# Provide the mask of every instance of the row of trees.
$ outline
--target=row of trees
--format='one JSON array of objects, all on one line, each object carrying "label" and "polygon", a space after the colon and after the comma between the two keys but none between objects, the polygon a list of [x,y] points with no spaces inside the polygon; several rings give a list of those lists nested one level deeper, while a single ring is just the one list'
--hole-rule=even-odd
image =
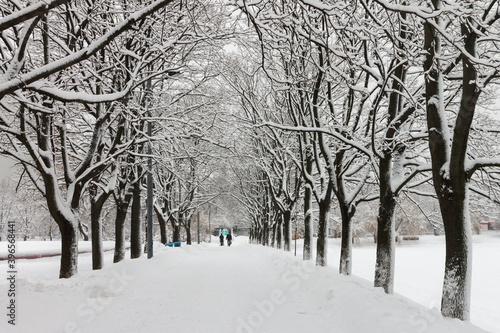
[{"label": "row of trees", "polygon": [[252,227],[252,239],[290,251],[293,218],[304,220],[304,260],[312,259],[314,214],[317,210],[316,265],[327,265],[327,231],[332,207],[338,207],[342,240],[340,273],[351,274],[353,219],[367,202],[378,203],[377,226],[377,261],[374,286],[393,292],[394,268],[395,212],[401,196],[418,204],[421,196],[438,198],[446,236],[446,273],[444,281],[442,314],[468,320],[470,292],[470,248],[469,191],[498,203],[498,130],[487,117],[478,117],[477,108],[487,109],[495,100],[498,64],[497,45],[499,4],[495,1],[449,3],[437,0],[427,2],[356,0],[344,2],[295,0],[251,1],[205,1],[157,0],[133,2],[122,0],[83,1],[51,0],[41,5],[23,1],[1,3],[0,153],[18,161],[21,179],[28,180],[45,198],[47,209],[61,231],[62,245],[60,277],[67,278],[77,273],[78,234],[89,234],[80,213],[82,202],[89,201],[94,270],[102,267],[102,212],[112,197],[115,210],[115,263],[125,258],[125,223],[129,215],[131,258],[141,256],[145,175],[152,171],[155,200],[151,202],[160,226],[162,243],[169,223],[176,242],[183,226],[190,244],[192,215],[197,209],[223,195],[231,207],[237,202]]},{"label": "row of trees", "polygon": [[254,165],[252,175],[240,175],[243,197],[251,197],[246,206],[253,223],[253,236],[262,243],[290,249],[290,216],[295,215],[298,198],[303,201],[304,239],[304,259],[310,259],[312,201],[318,212],[317,265],[327,265],[327,232],[329,216],[334,199],[342,222],[340,273],[350,275],[352,260],[352,219],[363,202],[378,201],[377,230],[377,253],[374,284],[389,293],[394,291],[395,213],[401,194],[418,203],[418,195],[437,198],[446,237],[446,260],[442,299],[442,315],[463,319],[469,319],[471,266],[471,227],[469,215],[469,198],[471,191],[497,203],[500,160],[498,156],[498,130],[484,112],[496,102],[499,64],[497,49],[500,7],[497,1],[451,2],[436,0],[426,2],[361,0],[343,2],[277,1],[262,2],[235,1],[256,33],[254,39],[238,46],[238,52],[253,56],[224,78],[240,98],[242,116],[248,123],[246,134],[252,142],[249,148],[259,163]]},{"label": "row of trees", "polygon": [[[77,272],[78,240],[81,234],[92,239],[93,269],[103,267],[102,228],[103,209],[112,197],[115,208],[115,263],[125,258],[125,224],[130,211],[130,235],[131,257],[138,258],[142,252],[143,190],[147,171],[155,171],[155,208],[165,242],[165,224],[170,222],[174,229],[174,241],[179,240],[179,227],[184,226],[190,239],[190,216],[195,209],[219,194],[219,190],[210,186],[212,165],[220,153],[210,154],[210,148],[219,141],[221,130],[217,122],[223,115],[217,107],[216,88],[210,88],[209,82],[214,75],[206,56],[219,51],[218,43],[231,35],[224,4],[217,2],[160,0],[137,2],[108,0],[98,1],[55,1],[40,3],[9,1],[1,5],[0,29],[2,33],[0,41],[2,79],[0,85],[0,153],[16,160],[22,181],[27,181],[44,196],[47,209],[59,228],[62,241],[60,278],[69,278]],[[90,221],[81,220],[80,209],[83,202],[89,202]],[[155,170],[148,170],[146,162],[151,155],[155,161]]]}]

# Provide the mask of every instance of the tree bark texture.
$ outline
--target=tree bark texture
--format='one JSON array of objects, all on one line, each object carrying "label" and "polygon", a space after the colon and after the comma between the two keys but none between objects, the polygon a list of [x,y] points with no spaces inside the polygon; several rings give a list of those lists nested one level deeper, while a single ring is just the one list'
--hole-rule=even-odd
[{"label": "tree bark texture", "polygon": [[331,200],[330,198],[327,198],[319,203],[318,228],[317,248],[316,265],[319,266],[327,266],[327,229],[329,218],[330,204]]},{"label": "tree bark texture", "polygon": [[382,287],[386,293],[392,294],[394,285],[395,242],[395,219],[396,197],[391,188],[391,156],[386,155],[380,161],[379,167],[380,173],[380,192],[379,213],[377,219],[377,244],[376,261],[374,287]]},{"label": "tree bark texture", "polygon": [[342,220],[341,252],[340,257],[339,274],[350,275],[352,270],[352,215],[349,210],[348,206],[344,204],[340,204],[340,208]]},{"label": "tree bark texture", "polygon": [[129,207],[129,201],[120,204],[116,204],[115,229],[115,246],[113,262],[116,263],[121,261],[125,259],[125,223],[127,215],[128,205]]},{"label": "tree bark texture", "polygon": [[78,272],[78,232],[76,224],[69,221],[59,221],[58,224],[60,229],[61,235],[61,260],[60,271],[59,278],[69,278]]},{"label": "tree bark texture", "polygon": [[291,222],[292,212],[289,210],[285,210],[283,213],[283,240],[284,238],[283,247],[284,251],[291,251]]},{"label": "tree bark texture", "polygon": [[135,259],[140,257],[142,252],[142,237],[141,198],[141,185],[140,181],[136,181],[133,186],[133,192],[131,214],[131,234],[130,238],[131,252],[131,259]]},{"label": "tree bark texture", "polygon": [[310,185],[306,184],[305,188],[304,197],[304,237],[303,260],[312,260],[311,249],[313,238],[313,230],[312,207],[312,191]]},{"label": "tree bark texture", "polygon": [[[424,48],[426,52],[424,63],[424,69],[427,73],[426,82],[426,96],[427,118],[429,133],[429,145],[431,153],[433,180],[441,211],[445,232],[446,255],[441,308],[442,316],[470,320],[471,259],[472,255],[472,241],[468,205],[468,176],[465,171],[467,148],[470,127],[475,111],[476,102],[480,92],[476,85],[476,70],[467,57],[462,57],[462,65],[463,77],[461,102],[454,129],[453,141],[449,139],[448,126],[445,116],[443,98],[443,79],[440,64],[441,36],[430,23],[425,23],[424,28]],[[464,24],[462,28],[465,44],[465,49],[474,57],[476,41],[475,33]],[[440,0],[433,0],[434,8],[438,11],[442,5]],[[436,23],[439,24],[439,18],[435,18]]]}]

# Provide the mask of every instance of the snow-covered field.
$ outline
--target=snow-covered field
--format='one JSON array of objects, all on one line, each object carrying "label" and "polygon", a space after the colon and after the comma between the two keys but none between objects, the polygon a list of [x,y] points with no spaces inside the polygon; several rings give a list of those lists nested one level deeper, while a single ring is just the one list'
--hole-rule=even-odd
[{"label": "snow-covered field", "polygon": [[[441,237],[423,237],[417,243],[398,246],[395,290],[397,295],[386,295],[380,290],[372,288],[375,247],[369,243],[355,247],[353,257],[354,277],[338,276],[336,267],[339,255],[338,241],[330,239],[329,268],[320,268],[300,260],[300,241],[297,259],[291,253],[249,244],[247,237],[238,237],[230,248],[207,244],[169,248],[157,245],[153,259],[127,260],[119,264],[112,264],[112,251],[105,254],[105,268],[100,271],[91,271],[91,254],[80,254],[79,264],[80,274],[70,279],[58,280],[59,257],[18,261],[16,327],[7,324],[8,285],[5,278],[0,279],[0,307],[5,313],[1,315],[0,332],[233,332],[483,332],[470,323],[442,318],[438,312],[444,250]],[[494,333],[500,332],[500,285],[497,280],[500,275],[500,234],[489,234],[475,237],[473,279],[472,322]],[[17,242],[19,250],[35,250],[37,242]],[[6,272],[6,261],[0,261],[1,271]],[[5,252],[5,244],[0,244],[0,255]]]}]

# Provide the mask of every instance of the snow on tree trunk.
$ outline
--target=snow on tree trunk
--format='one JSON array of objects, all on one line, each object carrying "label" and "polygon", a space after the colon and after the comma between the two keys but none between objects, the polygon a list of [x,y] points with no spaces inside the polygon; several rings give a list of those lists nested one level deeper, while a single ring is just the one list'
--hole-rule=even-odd
[{"label": "snow on tree trunk", "polygon": [[386,293],[393,294],[394,276],[395,252],[395,218],[396,198],[391,188],[391,157],[387,155],[380,159],[380,192],[379,213],[377,219],[377,245],[374,287],[382,287]]},{"label": "snow on tree trunk", "polygon": [[[429,144],[431,155],[434,186],[439,202],[445,231],[446,255],[441,310],[442,316],[468,320],[470,315],[471,262],[472,250],[471,228],[469,219],[468,200],[468,176],[465,171],[465,165],[467,154],[467,142],[477,100],[480,90],[476,85],[476,73],[474,67],[469,61],[467,57],[462,57],[463,64],[462,68],[463,74],[461,102],[454,129],[453,139],[450,141],[444,105],[444,99],[443,76],[440,63],[441,43],[441,37],[432,24],[426,23],[424,27],[425,36],[424,47],[426,54],[424,62],[424,69],[427,74],[426,81],[426,104]],[[471,55],[475,56],[475,33],[469,31],[471,38],[464,37],[466,41],[465,47]],[[440,0],[434,0],[434,7],[439,10],[442,5]],[[435,21],[439,25],[439,17]]]},{"label": "snow on tree trunk", "polygon": [[59,278],[70,278],[78,272],[78,231],[77,224],[71,221],[67,220],[58,222],[61,234],[61,261]]},{"label": "snow on tree trunk", "polygon": [[327,266],[327,228],[329,219],[330,201],[325,199],[319,203],[318,228],[317,248],[316,265],[319,266]]},{"label": "snow on tree trunk", "polygon": [[468,205],[468,190],[465,185],[464,191],[458,191],[448,188],[443,192],[453,194],[448,196],[444,195],[439,196],[445,231],[446,254],[445,265],[445,273],[443,285],[441,311],[443,316],[468,320],[470,319],[470,306],[472,247],[472,239]]},{"label": "snow on tree trunk", "polygon": [[131,234],[130,238],[131,252],[131,259],[139,258],[142,252],[141,245],[142,241],[141,204],[141,185],[139,181],[134,183],[133,192],[132,206],[131,213]]},{"label": "snow on tree trunk", "polygon": [[351,214],[349,214],[349,208],[341,204],[340,208],[342,219],[342,226],[341,249],[340,261],[339,272],[340,274],[349,275],[351,274],[352,266],[352,225]]},{"label": "snow on tree trunk", "polygon": [[121,261],[125,259],[125,222],[127,214],[128,206],[128,202],[125,204],[116,204],[115,230],[115,246],[114,257],[113,262],[116,263]]}]

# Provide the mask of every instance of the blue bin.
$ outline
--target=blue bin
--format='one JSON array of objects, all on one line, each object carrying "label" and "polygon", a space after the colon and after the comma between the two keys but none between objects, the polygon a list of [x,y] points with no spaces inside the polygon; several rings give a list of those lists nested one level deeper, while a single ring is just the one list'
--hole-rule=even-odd
[{"label": "blue bin", "polygon": [[174,242],[172,243],[166,243],[165,246],[172,247],[179,247],[181,246],[181,242]]}]

